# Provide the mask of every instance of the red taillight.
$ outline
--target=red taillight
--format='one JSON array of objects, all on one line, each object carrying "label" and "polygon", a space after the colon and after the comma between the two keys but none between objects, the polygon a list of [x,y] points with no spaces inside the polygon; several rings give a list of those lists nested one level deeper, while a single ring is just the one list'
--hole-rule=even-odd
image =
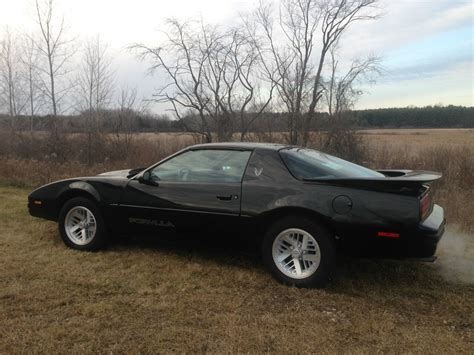
[{"label": "red taillight", "polygon": [[420,202],[421,218],[424,219],[429,213],[431,209],[432,202],[431,193],[429,192],[427,192],[422,198]]},{"label": "red taillight", "polygon": [[385,232],[379,231],[378,233],[377,231],[377,236],[383,237],[394,238],[399,238],[400,236],[400,234],[398,233],[389,232]]}]

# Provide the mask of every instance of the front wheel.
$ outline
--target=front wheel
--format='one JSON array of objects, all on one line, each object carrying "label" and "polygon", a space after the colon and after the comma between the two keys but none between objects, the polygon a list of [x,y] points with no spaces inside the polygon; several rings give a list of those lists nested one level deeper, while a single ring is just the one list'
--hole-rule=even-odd
[{"label": "front wheel", "polygon": [[265,264],[277,280],[285,284],[300,287],[323,287],[329,279],[334,268],[335,262],[335,250],[334,241],[331,234],[323,227],[306,218],[296,217],[287,217],[275,223],[268,229],[263,242],[263,255]]},{"label": "front wheel", "polygon": [[74,249],[89,251],[93,251],[98,250],[104,247],[106,243],[106,231],[104,223],[99,210],[93,202],[86,198],[78,197],[70,200],[66,202],[61,210],[58,223],[60,234],[64,243],[68,246]]}]

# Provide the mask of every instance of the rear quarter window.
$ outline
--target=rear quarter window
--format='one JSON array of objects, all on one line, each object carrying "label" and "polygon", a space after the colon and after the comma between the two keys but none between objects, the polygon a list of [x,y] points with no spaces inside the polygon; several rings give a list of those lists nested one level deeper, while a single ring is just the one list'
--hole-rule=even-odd
[{"label": "rear quarter window", "polygon": [[280,155],[292,175],[301,180],[323,179],[346,178],[357,178],[384,177],[384,175],[375,171],[353,163],[344,160],[331,155],[310,149],[296,148],[288,148],[280,150]]}]

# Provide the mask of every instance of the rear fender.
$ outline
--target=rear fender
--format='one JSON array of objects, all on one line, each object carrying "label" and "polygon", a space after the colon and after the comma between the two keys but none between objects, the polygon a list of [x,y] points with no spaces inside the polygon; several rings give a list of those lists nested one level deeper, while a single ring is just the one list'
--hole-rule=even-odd
[{"label": "rear fender", "polygon": [[280,207],[264,213],[260,218],[260,220],[265,231],[270,225],[274,222],[282,218],[289,216],[297,216],[304,217],[326,228],[331,234],[335,234],[335,230],[329,218],[318,213],[312,210],[300,207]]}]

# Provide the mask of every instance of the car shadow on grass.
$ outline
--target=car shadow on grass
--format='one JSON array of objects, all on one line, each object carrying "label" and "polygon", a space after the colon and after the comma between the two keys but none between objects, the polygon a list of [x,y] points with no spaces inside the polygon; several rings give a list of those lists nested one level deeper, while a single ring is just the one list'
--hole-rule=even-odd
[{"label": "car shadow on grass", "polygon": [[[398,289],[413,288],[428,288],[444,286],[449,287],[451,283],[443,279],[434,264],[425,262],[371,258],[362,258],[350,256],[345,253],[339,252],[336,269],[333,279],[326,288],[327,292],[346,293],[361,293],[374,291],[374,287]],[[264,270],[260,249],[260,244],[256,238],[226,238],[210,235],[170,234],[157,237],[145,236],[131,236],[121,237],[114,241],[111,249],[137,250],[154,250],[171,254],[184,259],[191,259],[195,262],[205,261],[243,269]]]}]

